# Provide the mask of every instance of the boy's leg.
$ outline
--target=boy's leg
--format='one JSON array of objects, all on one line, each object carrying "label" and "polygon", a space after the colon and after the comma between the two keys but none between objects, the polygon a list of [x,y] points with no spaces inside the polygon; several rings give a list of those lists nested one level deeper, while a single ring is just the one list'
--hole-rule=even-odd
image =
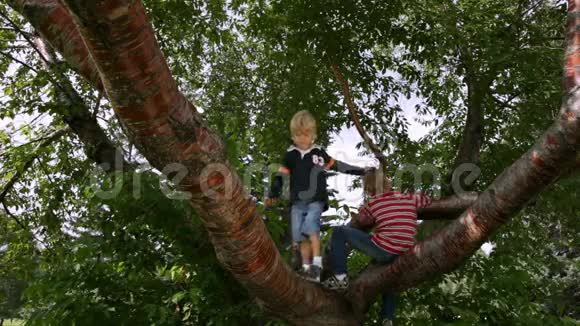
[{"label": "boy's leg", "polygon": [[331,242],[331,255],[333,270],[334,274],[346,274],[347,270],[346,266],[346,262],[348,254],[347,243],[350,244],[351,249],[356,249],[382,263],[388,263],[395,259],[398,255],[391,254],[385,251],[374,244],[371,239],[371,235],[363,231],[353,228],[344,226],[334,227]]},{"label": "boy's leg", "polygon": [[324,207],[324,202],[312,202],[308,204],[307,211],[302,228],[302,233],[308,235],[310,242],[311,250],[311,254],[314,260],[314,264],[321,267],[320,242],[320,220],[322,212]]},{"label": "boy's leg", "polygon": [[313,234],[309,235],[309,241],[311,245],[312,249],[312,255],[315,257],[320,256],[320,235],[318,234]]},{"label": "boy's leg", "polygon": [[344,226],[339,226],[333,228],[331,239],[330,256],[331,262],[331,266],[332,270],[335,275],[341,275],[347,273],[347,262],[348,250],[346,245],[347,241],[347,237]]},{"label": "boy's leg", "polygon": [[292,205],[291,210],[291,223],[292,237],[292,241],[299,244],[302,260],[302,264],[308,264],[310,252],[309,245],[308,241],[305,241],[306,237],[302,234],[301,229],[304,222],[304,218],[307,210],[306,204],[302,202],[297,202]]},{"label": "boy's leg", "polygon": [[383,320],[387,320],[394,321],[394,317],[396,302],[396,296],[394,292],[388,291],[389,292],[384,292],[382,296],[382,307],[380,312],[380,316]]},{"label": "boy's leg", "polygon": [[307,278],[312,281],[319,282],[322,268],[322,258],[320,255],[320,217],[325,203],[319,202],[313,202],[308,204],[307,212],[302,227],[302,233],[308,236],[309,242],[309,256],[312,257],[312,262],[310,266]]},{"label": "boy's leg", "polygon": [[347,227],[340,226],[338,227],[334,227],[331,238],[330,251],[329,255],[332,272],[332,276],[324,281],[323,286],[336,290],[344,290],[348,287],[347,266],[347,258],[349,250],[347,247]]},{"label": "boy's leg", "polygon": [[307,265],[311,264],[312,257],[311,256],[312,250],[311,246],[311,242],[308,240],[303,240],[300,244],[300,250],[302,259],[302,263],[303,265]]}]

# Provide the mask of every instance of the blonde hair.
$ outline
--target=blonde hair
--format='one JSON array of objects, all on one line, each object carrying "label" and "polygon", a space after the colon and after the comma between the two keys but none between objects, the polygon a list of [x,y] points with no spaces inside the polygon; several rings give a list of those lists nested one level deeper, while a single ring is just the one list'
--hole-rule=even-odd
[{"label": "blonde hair", "polygon": [[306,110],[301,110],[295,114],[291,120],[290,125],[290,129],[292,137],[293,136],[305,134],[309,134],[315,136],[316,134],[316,121],[310,112]]},{"label": "blonde hair", "polygon": [[365,194],[376,195],[385,192],[392,190],[392,182],[389,178],[385,176],[381,169],[375,169],[373,168],[365,173],[363,177],[363,189]]}]

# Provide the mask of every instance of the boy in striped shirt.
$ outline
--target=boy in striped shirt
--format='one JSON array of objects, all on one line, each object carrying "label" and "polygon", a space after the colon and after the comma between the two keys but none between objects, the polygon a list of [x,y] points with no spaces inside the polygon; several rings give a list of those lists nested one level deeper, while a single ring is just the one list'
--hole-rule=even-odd
[{"label": "boy in striped shirt", "polygon": [[[391,181],[376,170],[371,170],[365,174],[363,181],[365,194],[369,199],[359,210],[358,216],[354,215],[350,226],[344,226],[334,227],[331,239],[331,266],[334,274],[322,284],[331,289],[341,290],[348,287],[347,267],[348,243],[352,249],[356,249],[373,258],[380,263],[387,264],[391,263],[399,256],[414,246],[415,242],[417,219],[417,210],[430,204],[431,200],[428,196],[421,194],[411,194],[392,191],[391,186]],[[381,314],[385,325],[390,325],[394,317],[395,301],[394,293],[388,292],[383,294],[383,307]],[[374,228],[373,234],[369,234],[361,230],[363,228]]]}]

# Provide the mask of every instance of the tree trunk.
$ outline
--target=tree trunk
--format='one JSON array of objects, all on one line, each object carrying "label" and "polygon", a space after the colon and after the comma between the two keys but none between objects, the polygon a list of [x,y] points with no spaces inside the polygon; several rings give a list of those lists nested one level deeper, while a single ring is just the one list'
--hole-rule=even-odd
[{"label": "tree trunk", "polygon": [[[226,160],[223,142],[207,126],[192,104],[179,92],[156,42],[153,32],[140,2],[66,0],[66,10],[57,1],[41,0],[22,1],[24,15],[35,13],[32,18],[38,20],[39,12],[46,11],[45,27],[74,33],[75,27],[59,23],[74,21],[99,72],[99,77],[112,105],[132,140],[153,166],[165,173],[171,173],[167,166],[187,172],[179,187],[191,195],[190,203],[200,215],[214,245],[218,259],[258,301],[263,307],[280,317],[298,325],[355,325],[363,316],[369,303],[382,288],[391,287],[400,290],[415,286],[423,281],[456,268],[479,248],[491,233],[504,223],[530,199],[556,178],[560,169],[574,161],[580,146],[580,97],[577,59],[567,61],[574,84],[568,88],[560,118],[530,151],[498,177],[495,181],[462,216],[436,235],[424,241],[398,259],[390,267],[372,267],[353,282],[346,297],[327,291],[316,285],[301,280],[282,260],[250,197],[245,193],[239,177]],[[570,10],[569,39],[572,39],[568,59],[579,56],[577,7],[579,0],[569,0]],[[90,67],[81,48],[77,57],[74,51],[66,56],[69,62],[83,62]],[[94,70],[82,73],[90,78]]]}]

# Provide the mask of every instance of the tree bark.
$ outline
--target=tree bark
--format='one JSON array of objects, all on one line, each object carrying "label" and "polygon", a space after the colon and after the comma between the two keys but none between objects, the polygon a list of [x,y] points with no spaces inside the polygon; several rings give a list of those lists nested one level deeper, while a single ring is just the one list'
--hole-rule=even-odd
[{"label": "tree bark", "polygon": [[[498,177],[495,181],[460,218],[398,259],[390,267],[373,267],[352,283],[346,298],[299,279],[282,260],[251,200],[244,190],[236,173],[226,161],[223,144],[217,135],[209,129],[195,109],[178,90],[155,40],[153,32],[140,2],[67,0],[66,4],[71,12],[97,68],[109,99],[128,132],[130,138],[153,165],[160,170],[172,163],[179,163],[187,174],[180,184],[181,189],[191,194],[191,204],[200,215],[213,243],[219,260],[265,308],[280,317],[298,325],[354,325],[362,318],[368,304],[381,289],[388,287],[400,290],[414,286],[431,277],[453,270],[478,249],[488,236],[520,209],[531,198],[554,180],[559,170],[574,161],[579,150],[580,136],[580,111],[577,61],[567,60],[574,83],[568,90],[560,118],[530,151]],[[576,40],[567,57],[579,55],[578,38],[578,18],[570,19],[575,21],[569,24],[569,37]],[[571,17],[578,17],[578,0],[569,0]],[[59,22],[62,17],[53,17],[55,25]],[[60,15],[69,15],[66,10]]]},{"label": "tree bark", "polygon": [[483,143],[483,133],[484,129],[483,124],[484,114],[483,101],[489,84],[484,85],[468,72],[467,83],[468,94],[467,101],[468,112],[467,113],[466,122],[463,133],[463,140],[459,148],[457,157],[454,166],[456,168],[465,163],[479,164],[481,147]]},{"label": "tree bark", "polygon": [[451,196],[440,200],[434,200],[429,206],[418,209],[418,219],[423,220],[439,220],[444,219],[451,220],[458,217],[475,202],[479,194],[475,192],[463,193],[465,194]]},{"label": "tree bark", "polygon": [[96,89],[102,89],[103,87],[99,77],[98,71],[85,45],[72,17],[59,0],[8,0],[8,4],[23,15],[31,23],[44,39],[48,40],[51,45],[55,49],[65,58],[67,63],[77,72],[95,85]]}]

